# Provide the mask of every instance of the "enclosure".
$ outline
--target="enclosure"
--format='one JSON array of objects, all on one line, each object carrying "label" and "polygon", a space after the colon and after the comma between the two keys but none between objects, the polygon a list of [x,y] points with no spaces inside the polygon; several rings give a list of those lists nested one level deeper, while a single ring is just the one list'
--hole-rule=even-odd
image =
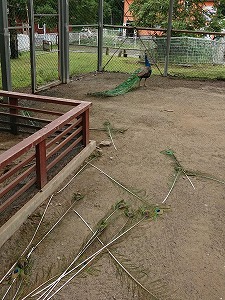
[{"label": "enclosure", "polygon": [[[225,255],[224,250],[224,137],[224,84],[220,81],[190,81],[153,76],[148,80],[146,88],[142,87],[124,95],[112,98],[95,98],[87,96],[87,92],[112,88],[127,78],[127,74],[102,73],[95,76],[91,74],[69,84],[47,90],[43,95],[71,98],[76,92],[77,98],[93,103],[90,116],[90,138],[96,140],[98,146],[102,141],[110,140],[104,122],[109,121],[116,150],[113,145],[100,149],[101,156],[95,155],[85,169],[74,178],[76,174],[72,173],[59,189],[60,193],[55,193],[33,244],[35,246],[72,204],[71,209],[57,226],[38,246],[31,256],[31,273],[26,274],[22,290],[23,296],[51,277],[62,272],[72,261],[83,245],[86,237],[90,237],[90,231],[74,210],[81,215],[91,228],[96,228],[97,224],[112,212],[117,202],[124,200],[135,212],[138,208],[156,204],[162,208],[163,213],[152,219],[145,220],[109,247],[110,251],[139,282],[156,297],[151,297],[114,263],[107,251],[87,266],[87,271],[76,277],[57,294],[53,299],[112,299],[123,300],[137,299],[142,300],[151,299],[214,300],[224,298],[225,293],[223,281]],[[14,236],[1,249],[1,276],[7,271],[29,242],[47,205],[48,199],[27,221]],[[117,212],[99,237],[106,245],[128,220],[122,209]],[[172,156],[160,152],[171,149],[185,171],[179,175],[171,192],[164,202],[179,169]],[[81,259],[81,261],[102,247],[97,240],[90,247]],[[7,299],[12,299],[20,283],[19,279],[11,290]],[[10,286],[4,283],[4,292]],[[80,201],[72,202],[80,196]],[[66,277],[61,284],[70,278]],[[134,219],[132,225],[138,220]]]},{"label": "enclosure", "polygon": [[[111,12],[106,23],[103,19],[103,1],[99,1],[97,24],[91,24],[87,13],[81,5],[79,14],[85,20],[84,24],[77,20],[72,1],[60,0],[54,10],[36,8],[37,0],[29,1],[27,7],[14,6],[13,0],[2,0],[0,10],[0,37],[2,88],[13,92],[0,92],[1,106],[0,158],[1,210],[6,210],[1,215],[2,225],[13,215],[17,225],[12,236],[5,239],[1,248],[0,295],[5,300],[40,299],[115,300],[158,300],[216,300],[225,298],[224,277],[225,264],[224,197],[224,134],[225,88],[224,56],[225,50],[224,33],[155,28],[139,28],[125,24]],[[143,66],[144,53],[147,53],[152,65],[152,75],[147,81],[147,86],[137,86],[127,93],[114,97],[93,97],[92,93],[112,89],[128,79],[130,74]],[[31,187],[31,195],[43,195],[41,202],[35,201],[35,211],[26,211],[19,215],[15,213],[21,206]],[[77,170],[71,171],[71,161],[92,143],[94,150],[96,142],[96,151],[81,161]],[[54,179],[57,172],[62,182],[54,190]],[[14,21],[15,7],[22,16]],[[68,169],[66,175],[60,171],[66,165]],[[45,196],[48,181],[52,187]],[[31,91],[34,95],[21,93]]]},{"label": "enclosure", "polygon": [[98,21],[94,25],[85,7],[71,0],[67,1],[63,0],[57,1],[54,9],[50,10],[45,1],[41,7],[38,0],[29,0],[26,7],[21,5],[17,11],[14,0],[3,0],[1,4],[0,33],[1,41],[0,45],[2,54],[1,59],[1,70],[4,75],[1,80],[4,90],[18,90],[22,88],[29,88],[33,93],[49,85],[69,82],[72,77],[77,77],[90,72],[102,71],[113,72],[131,73],[139,67],[143,57],[143,53],[147,51],[152,62],[154,74],[179,77],[224,80],[225,47],[224,32],[193,31],[164,28],[139,28],[130,26],[127,17],[126,5],[129,1],[115,0],[114,11],[108,12],[103,0],[99,0],[98,15]]}]

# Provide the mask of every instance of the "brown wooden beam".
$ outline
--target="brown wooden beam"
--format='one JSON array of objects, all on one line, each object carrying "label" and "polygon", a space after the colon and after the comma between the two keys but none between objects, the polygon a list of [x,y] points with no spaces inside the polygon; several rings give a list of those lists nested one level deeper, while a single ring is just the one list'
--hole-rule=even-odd
[{"label": "brown wooden beam", "polygon": [[42,140],[39,144],[36,145],[36,168],[37,186],[40,190],[47,182],[47,171],[46,152],[46,140]]}]

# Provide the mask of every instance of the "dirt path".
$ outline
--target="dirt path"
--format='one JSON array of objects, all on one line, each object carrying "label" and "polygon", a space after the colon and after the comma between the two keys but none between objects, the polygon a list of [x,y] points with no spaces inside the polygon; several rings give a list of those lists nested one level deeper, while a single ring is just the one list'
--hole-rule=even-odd
[{"label": "dirt path", "polygon": [[[102,128],[105,121],[109,121],[114,128],[128,129],[124,134],[119,133],[112,135],[118,151],[113,146],[102,148],[102,156],[92,163],[145,199],[150,204],[160,204],[165,198],[175,177],[174,163],[170,156],[160,153],[166,149],[172,149],[180,162],[185,169],[208,174],[218,179],[225,180],[225,134],[225,82],[206,82],[177,80],[153,76],[147,83],[148,86],[114,98],[100,99],[87,96],[87,92],[103,90],[113,87],[127,78],[127,74],[100,74],[96,76],[90,75],[68,84],[51,89],[46,94],[61,97],[92,101],[91,116],[91,128]],[[195,189],[184,174],[179,177],[171,194],[165,203],[172,208],[151,221],[145,221],[110,248],[126,266],[136,266],[132,269],[132,274],[159,299],[188,300],[210,300],[225,299],[225,208],[224,185],[218,182],[198,177],[190,177]],[[79,192],[85,197],[73,207],[85,218],[92,228],[101,220],[115,203],[123,199],[134,208],[141,207],[143,203],[125,191],[92,166],[88,166],[64,191],[53,198],[38,238],[49,229],[51,225],[64,212],[71,202],[74,194]],[[86,273],[73,280],[51,299],[102,300],[126,300],[135,299],[144,300],[149,299],[146,294],[133,288],[132,281],[123,276],[118,276],[118,270],[109,255],[105,251]],[[50,275],[55,275],[65,268],[77,253],[84,240],[89,234],[89,229],[72,210],[50,235],[40,245],[32,254],[32,275],[28,276],[30,286],[35,286]],[[35,229],[45,206],[43,205],[26,223],[1,249],[1,276],[8,269],[25,247]],[[124,216],[120,215],[111,222],[109,227],[101,239],[106,243],[124,223]],[[91,130],[91,138],[99,142],[110,139],[104,131]],[[91,248],[90,253],[100,247],[97,242]]]}]

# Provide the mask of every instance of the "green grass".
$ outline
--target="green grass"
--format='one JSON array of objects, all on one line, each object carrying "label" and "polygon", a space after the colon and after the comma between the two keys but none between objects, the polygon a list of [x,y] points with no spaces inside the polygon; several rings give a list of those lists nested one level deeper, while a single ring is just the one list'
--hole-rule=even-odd
[{"label": "green grass", "polygon": [[193,65],[189,67],[185,67],[173,65],[172,64],[169,68],[169,73],[170,75],[174,75],[178,77],[188,78],[192,78],[211,80],[225,80],[225,66],[223,65],[217,65],[202,64],[198,65]]},{"label": "green grass", "polygon": [[[203,64],[199,65],[195,65],[187,67],[175,65],[169,65],[169,74],[183,78],[193,78],[204,79],[225,80],[225,66],[221,65],[212,65]],[[48,52],[38,51],[36,54],[36,66],[37,74],[36,78],[38,87],[58,79],[58,52]],[[11,60],[12,84],[14,89],[25,87],[29,87],[31,85],[30,72],[30,57],[28,52],[24,52],[20,55],[19,59]],[[96,53],[78,52],[70,52],[69,64],[70,66],[70,74],[71,76],[89,73],[97,70],[97,51],[96,49]],[[116,54],[107,65],[110,56],[103,55],[103,65],[105,71],[127,73],[131,73],[141,66],[138,58],[126,57],[118,57]],[[161,75],[155,65],[153,66],[153,74],[156,75]],[[162,63],[159,67],[162,73],[164,68]],[[1,74],[0,76],[0,84],[1,82]]]}]

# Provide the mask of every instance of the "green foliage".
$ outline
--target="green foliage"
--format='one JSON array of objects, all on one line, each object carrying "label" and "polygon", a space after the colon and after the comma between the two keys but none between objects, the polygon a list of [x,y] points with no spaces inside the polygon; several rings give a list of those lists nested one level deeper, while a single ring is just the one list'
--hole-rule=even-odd
[{"label": "green foliage", "polygon": [[98,1],[94,0],[70,0],[69,5],[69,11],[70,23],[75,25],[75,24],[79,25],[84,24],[93,24],[97,22],[98,14]]},{"label": "green foliage", "polygon": [[[221,30],[224,24],[222,20],[224,18],[225,10],[225,0],[219,1],[215,1],[214,4],[215,12],[212,12],[204,9],[205,0],[195,0],[183,1],[175,0],[173,10],[173,27],[177,29],[196,30],[204,28]],[[168,20],[169,0],[134,0],[130,7],[130,9],[136,20],[136,24],[140,26],[159,27],[166,28],[168,24]],[[217,7],[218,9],[217,13],[216,11]],[[222,2],[222,5],[219,3]]]},{"label": "green foliage", "polygon": [[[36,22],[40,24],[46,24],[47,28],[52,29],[57,27],[58,22],[58,18],[53,16],[54,17],[46,17],[36,18]],[[53,7],[49,4],[51,3],[46,3],[45,5],[39,6],[36,9],[36,13],[39,14],[56,14],[57,12],[57,10]]]},{"label": "green foliage", "polygon": [[[99,1],[97,0],[70,0],[69,7],[69,9],[70,23],[74,25],[90,24],[94,24],[98,22],[98,5]],[[104,3],[104,22],[107,24],[121,24],[122,22],[122,1],[114,0],[105,0]]]},{"label": "green foliage", "polygon": [[8,3],[8,13],[9,11],[8,17],[10,26],[16,26],[18,21],[20,22],[22,21],[26,21],[27,19],[27,0],[9,0]]},{"label": "green foliage", "polygon": [[225,16],[225,0],[217,0],[215,1],[216,3],[218,16],[219,14],[223,19]]},{"label": "green foliage", "polygon": [[130,7],[130,10],[135,17],[136,22],[135,23],[140,26],[158,27],[157,26],[165,27],[167,23],[167,18],[169,6],[169,1],[161,0],[147,0],[149,1],[143,0],[134,0]]},{"label": "green foliage", "polygon": [[116,24],[121,25],[123,21],[123,1],[121,0],[105,0],[104,3],[104,23],[109,24]]}]

